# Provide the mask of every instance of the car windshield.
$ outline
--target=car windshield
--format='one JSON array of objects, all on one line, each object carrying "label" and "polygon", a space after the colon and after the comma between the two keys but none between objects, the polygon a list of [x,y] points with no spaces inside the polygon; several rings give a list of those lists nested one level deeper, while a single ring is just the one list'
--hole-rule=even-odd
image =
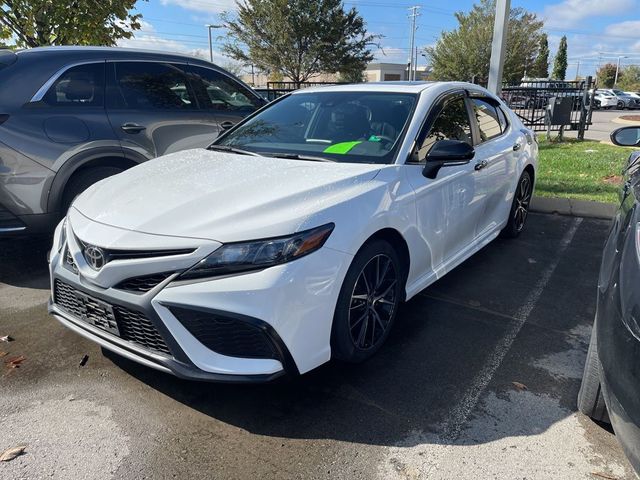
[{"label": "car windshield", "polygon": [[302,92],[290,95],[274,103],[216,141],[212,147],[222,145],[268,156],[280,156],[305,160],[325,160],[352,163],[392,163],[403,136],[404,129],[413,111],[416,100],[415,94],[376,92],[342,92],[329,91],[308,93]]},{"label": "car windshield", "polygon": [[626,96],[628,95],[624,92],[620,90],[613,90],[613,94],[614,93],[619,96]]}]

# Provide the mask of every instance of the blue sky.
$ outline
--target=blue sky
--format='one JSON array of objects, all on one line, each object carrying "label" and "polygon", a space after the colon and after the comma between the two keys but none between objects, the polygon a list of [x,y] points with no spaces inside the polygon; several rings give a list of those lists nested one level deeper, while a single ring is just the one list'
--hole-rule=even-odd
[{"label": "blue sky", "polygon": [[[599,62],[616,61],[618,55],[623,55],[622,64],[640,64],[640,0],[512,0],[512,7],[523,7],[535,13],[545,21],[545,29],[549,36],[552,56],[563,33],[568,36],[569,56],[568,79],[573,78],[580,62],[579,75],[593,74]],[[234,10],[235,0],[151,0],[137,3],[137,11],[143,14],[143,29],[135,33],[135,38],[121,41],[122,46],[138,47],[190,53],[208,58],[207,23],[218,23],[220,12]],[[409,49],[409,29],[408,8],[413,5],[421,6],[417,34],[418,47],[433,44],[442,30],[454,28],[457,23],[453,14],[457,11],[468,11],[474,2],[470,0],[434,0],[422,1],[398,0],[352,0],[344,3],[347,8],[356,7],[367,23],[370,32],[385,35],[381,42],[383,50],[376,52],[376,59],[385,62],[406,62]],[[224,65],[232,62],[216,51],[213,58],[216,63]],[[214,39],[214,50],[219,49],[220,40]],[[215,35],[224,35],[224,31],[217,31]]]}]

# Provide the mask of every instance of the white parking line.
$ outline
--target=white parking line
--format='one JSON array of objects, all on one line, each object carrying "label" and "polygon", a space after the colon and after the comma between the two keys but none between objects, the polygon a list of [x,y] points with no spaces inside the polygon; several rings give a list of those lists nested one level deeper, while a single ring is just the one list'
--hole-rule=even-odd
[{"label": "white parking line", "polygon": [[471,382],[470,387],[463,398],[450,412],[444,423],[443,430],[440,434],[441,439],[450,442],[456,440],[469,416],[476,406],[483,392],[493,377],[539,299],[555,270],[563,254],[570,244],[578,228],[582,222],[583,218],[575,218],[570,227],[562,238],[554,259],[545,270],[536,284],[521,306],[513,317],[514,321],[497,344],[480,371]]}]

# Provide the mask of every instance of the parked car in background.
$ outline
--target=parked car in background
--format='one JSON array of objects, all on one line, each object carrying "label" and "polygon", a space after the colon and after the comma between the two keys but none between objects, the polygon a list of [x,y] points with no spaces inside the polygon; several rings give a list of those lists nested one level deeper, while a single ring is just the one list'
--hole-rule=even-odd
[{"label": "parked car in background", "polygon": [[634,92],[626,91],[624,93],[636,99],[636,101],[640,101],[640,92]]},{"label": "parked car in background", "polygon": [[246,85],[229,73],[211,63],[182,55],[114,48],[82,47],[49,47],[14,52],[6,50],[0,51],[0,197],[0,236],[51,231],[77,195],[93,183],[157,156],[206,145],[221,132],[229,128],[266,103]]},{"label": "parked car in background", "polygon": [[[609,109],[617,107],[618,102],[617,97],[611,94],[604,92],[600,90],[596,90],[593,97],[594,105],[594,109]],[[592,91],[589,92],[591,95]]]},{"label": "parked car in background", "polygon": [[[580,411],[598,421],[611,422],[616,435],[637,473],[640,474],[640,244],[640,151],[631,155],[624,173],[624,186],[620,193],[621,205],[616,215],[604,250],[599,279],[596,315],[578,401]],[[640,126],[619,128],[611,136],[612,142],[618,145],[640,147]]]},{"label": "parked car in background", "polygon": [[51,313],[64,325],[115,352],[146,365],[186,378],[231,381],[266,381],[284,374],[304,373],[334,358],[356,363],[371,357],[389,336],[400,302],[412,297],[499,236],[516,237],[524,228],[535,180],[538,146],[534,135],[505,104],[483,88],[467,83],[386,82],[304,89],[283,96],[218,138],[210,147],[169,154],[94,185],[77,198],[56,231],[50,259],[52,286]]},{"label": "parked car in background", "polygon": [[617,100],[616,107],[619,109],[633,109],[640,108],[640,100],[618,89],[598,89],[597,92],[599,92],[614,96]]}]

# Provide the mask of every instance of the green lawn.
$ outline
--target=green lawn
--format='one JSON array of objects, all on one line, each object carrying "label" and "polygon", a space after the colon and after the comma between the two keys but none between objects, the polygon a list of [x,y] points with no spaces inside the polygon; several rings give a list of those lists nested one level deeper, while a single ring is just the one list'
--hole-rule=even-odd
[{"label": "green lawn", "polygon": [[616,203],[621,182],[620,174],[632,149],[603,144],[592,141],[580,141],[568,139],[561,143],[550,143],[542,137],[540,143],[540,149],[538,175],[536,186],[536,196],[572,198]]}]

